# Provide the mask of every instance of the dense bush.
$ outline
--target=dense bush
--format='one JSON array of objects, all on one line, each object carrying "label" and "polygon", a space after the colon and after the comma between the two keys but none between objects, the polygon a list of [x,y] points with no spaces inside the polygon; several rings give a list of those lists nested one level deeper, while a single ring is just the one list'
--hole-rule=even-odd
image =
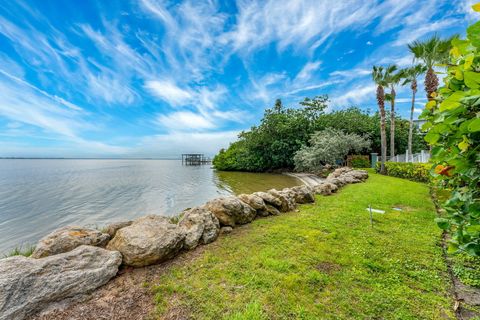
[{"label": "dense bush", "polygon": [[368,155],[351,155],[347,157],[347,166],[353,167],[356,168],[370,168],[371,163]]},{"label": "dense bush", "polygon": [[[430,174],[431,164],[419,163],[413,163],[391,162],[385,162],[386,175],[410,180],[420,182],[429,182],[430,178]],[[380,162],[376,162],[376,167],[377,173],[380,169]]]},{"label": "dense bush", "polygon": [[371,142],[366,138],[356,134],[342,132],[344,131],[328,128],[324,130],[316,132],[312,135],[309,141],[309,146],[304,146],[294,155],[295,169],[298,171],[308,171],[312,172],[321,170],[326,165],[335,165],[340,162],[343,163],[349,152],[360,152],[370,147]]},{"label": "dense bush", "polygon": [[445,85],[432,96],[432,100],[427,103],[422,117],[427,120],[423,128],[428,131],[424,139],[432,145],[432,160],[435,166],[434,176],[444,188],[452,190],[450,199],[442,204],[447,214],[447,218],[438,218],[437,222],[440,227],[451,232],[450,251],[455,252],[465,252],[471,255],[480,256],[480,85],[480,21],[467,29],[467,40],[462,40],[455,38],[452,42],[452,47],[446,76],[444,80]]},{"label": "dense bush", "polygon": [[[299,108],[285,108],[278,100],[273,108],[267,109],[260,124],[240,134],[237,142],[231,144],[229,148],[216,155],[213,162],[215,167],[220,170],[253,171],[268,171],[278,169],[286,169],[290,170],[294,168],[294,155],[303,145],[308,145],[310,136],[315,132],[330,128],[341,130],[347,133],[351,133],[370,137],[372,144],[366,153],[375,152],[380,153],[380,141],[379,130],[380,122],[378,114],[372,114],[355,107],[329,113],[323,112],[327,107],[328,100],[325,95],[302,101]],[[398,154],[405,152],[407,145],[409,124],[407,120],[396,118],[396,146]],[[425,148],[425,142],[421,136],[416,134],[414,138],[414,149],[418,151]]]}]

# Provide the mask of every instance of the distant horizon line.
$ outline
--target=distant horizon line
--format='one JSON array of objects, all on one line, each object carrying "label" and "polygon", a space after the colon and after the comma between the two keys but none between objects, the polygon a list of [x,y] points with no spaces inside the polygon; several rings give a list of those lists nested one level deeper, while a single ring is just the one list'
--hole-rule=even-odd
[{"label": "distant horizon line", "polygon": [[0,160],[4,160],[9,159],[11,160],[16,159],[20,160],[21,159],[35,159],[39,160],[43,159],[48,160],[46,159],[55,160],[181,160],[181,157],[140,157],[136,158],[128,157],[0,157]]}]

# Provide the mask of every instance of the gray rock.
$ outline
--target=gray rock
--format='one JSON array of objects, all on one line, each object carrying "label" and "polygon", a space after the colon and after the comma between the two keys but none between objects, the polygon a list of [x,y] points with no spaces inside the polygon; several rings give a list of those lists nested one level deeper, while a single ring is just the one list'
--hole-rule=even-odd
[{"label": "gray rock", "polygon": [[266,204],[269,204],[274,206],[278,208],[280,208],[282,204],[281,200],[275,197],[268,193],[264,192],[255,192],[253,194],[258,196],[263,199]]},{"label": "gray rock", "polygon": [[279,191],[275,189],[273,189],[266,191],[270,194],[281,201],[281,205],[278,209],[282,212],[287,212],[295,210],[296,206],[296,204],[294,201],[294,197],[292,197],[292,195],[287,192],[285,192]]},{"label": "gray rock", "polygon": [[300,204],[311,203],[315,202],[315,195],[313,189],[305,185],[301,186],[296,186],[291,188],[290,190],[294,191],[295,195],[295,202]]},{"label": "gray rock", "polygon": [[81,245],[88,245],[104,247],[110,238],[110,236],[97,230],[73,226],[66,226],[54,231],[40,240],[36,246],[34,251],[31,256],[33,258],[40,258],[49,256],[70,251]]},{"label": "gray rock", "polygon": [[105,233],[109,234],[110,238],[113,238],[118,230],[122,228],[126,227],[132,224],[134,222],[132,221],[121,221],[123,222],[118,222],[112,223],[106,226],[102,231]]},{"label": "gray rock", "polygon": [[238,224],[245,224],[251,222],[255,218],[256,214],[256,210],[236,197],[232,196],[228,197],[218,198],[210,201],[205,204],[205,208],[209,210],[217,217],[219,221],[222,226],[229,226],[233,227]]},{"label": "gray rock", "polygon": [[225,226],[221,228],[220,231],[221,234],[228,234],[232,232],[233,230],[233,228],[229,226]]},{"label": "gray rock", "polygon": [[331,194],[336,192],[338,189],[337,185],[334,184],[326,181],[320,184],[315,187],[315,192],[318,194],[327,195],[331,195]]},{"label": "gray rock", "polygon": [[332,177],[327,179],[324,181],[335,185],[339,188],[343,186],[348,183],[344,180],[339,178],[334,178]]},{"label": "gray rock", "polygon": [[107,244],[107,249],[119,251],[123,257],[123,263],[130,266],[139,267],[150,265],[164,261],[173,257],[182,249],[185,237],[185,233],[178,225],[170,223],[169,218],[156,215],[150,215],[135,220],[131,225],[118,230],[114,238]]},{"label": "gray rock", "polygon": [[202,207],[197,207],[185,211],[181,219],[178,224],[180,228],[182,228],[185,234],[185,238],[184,247],[187,249],[192,249],[200,244],[207,244],[216,240],[218,236],[220,228],[219,222],[215,215],[210,211]]},{"label": "gray rock", "polygon": [[240,194],[238,197],[239,199],[249,205],[254,209],[258,211],[263,211],[267,208],[265,208],[265,203],[263,199],[257,195],[253,194]]},{"label": "gray rock", "polygon": [[332,178],[337,178],[344,174],[353,170],[353,169],[346,167],[341,167],[343,168],[338,168],[336,169],[331,173],[327,176],[327,179]]},{"label": "gray rock", "polygon": [[117,272],[122,259],[119,252],[111,251],[96,247],[82,245],[71,251],[39,259],[16,256],[0,260],[0,319],[24,319],[46,308],[51,304],[92,291],[109,281]]},{"label": "gray rock", "polygon": [[280,211],[275,207],[269,204],[266,204],[266,210],[269,215],[279,215],[280,213]]}]

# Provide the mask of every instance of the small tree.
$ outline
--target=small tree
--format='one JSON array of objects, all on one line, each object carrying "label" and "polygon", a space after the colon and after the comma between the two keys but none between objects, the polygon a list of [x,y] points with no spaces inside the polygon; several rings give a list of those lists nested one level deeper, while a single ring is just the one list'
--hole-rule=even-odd
[{"label": "small tree", "polygon": [[350,152],[360,152],[369,147],[371,143],[369,139],[356,134],[349,134],[342,131],[329,128],[312,134],[310,140],[310,146],[303,146],[295,155],[294,159],[296,170],[301,171],[317,171],[321,169],[326,165],[336,165],[337,161],[339,160],[343,161]]},{"label": "small tree", "polygon": [[379,66],[373,66],[372,76],[374,81],[377,85],[376,95],[380,116],[380,125],[381,147],[381,162],[380,173],[385,175],[385,166],[387,150],[386,129],[385,103],[385,96],[384,87],[388,85],[385,74],[386,73],[383,67]]}]

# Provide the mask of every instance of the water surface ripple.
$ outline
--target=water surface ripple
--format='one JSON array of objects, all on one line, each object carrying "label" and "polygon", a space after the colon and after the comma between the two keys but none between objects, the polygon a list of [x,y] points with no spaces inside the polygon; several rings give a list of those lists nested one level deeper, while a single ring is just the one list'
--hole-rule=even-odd
[{"label": "water surface ripple", "polygon": [[209,200],[222,195],[246,193],[274,188],[281,188],[301,184],[297,179],[283,175],[228,172],[216,172],[207,165],[199,166],[183,166],[179,160],[144,160],[26,159],[1,159],[0,164],[0,255],[21,244],[33,244],[41,237],[60,226],[71,225],[94,226],[100,227],[110,222],[132,219],[148,214],[176,215],[184,209],[202,204]]}]

